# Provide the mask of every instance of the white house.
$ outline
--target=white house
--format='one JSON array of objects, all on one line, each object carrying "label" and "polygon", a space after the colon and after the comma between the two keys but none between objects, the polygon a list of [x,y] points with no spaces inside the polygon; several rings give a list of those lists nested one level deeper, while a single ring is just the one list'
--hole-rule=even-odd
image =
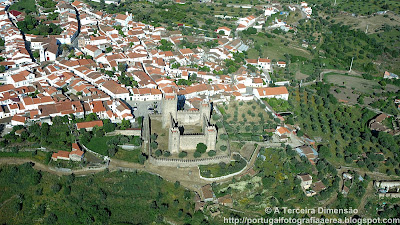
[{"label": "white house", "polygon": [[225,33],[223,34],[229,36],[231,33],[231,29],[227,27],[223,26],[225,27],[219,27],[216,31],[217,34],[219,34],[221,30],[222,31]]},{"label": "white house", "polygon": [[286,67],[286,62],[280,61],[279,61],[275,64],[279,67],[284,68]]},{"label": "white house", "polygon": [[305,190],[310,188],[312,183],[312,176],[311,176],[308,174],[304,175],[299,175],[297,176],[300,181],[301,181],[300,186]]},{"label": "white house", "polygon": [[262,68],[263,69],[267,70],[271,70],[271,60],[267,58],[259,58],[258,61],[258,66]]}]

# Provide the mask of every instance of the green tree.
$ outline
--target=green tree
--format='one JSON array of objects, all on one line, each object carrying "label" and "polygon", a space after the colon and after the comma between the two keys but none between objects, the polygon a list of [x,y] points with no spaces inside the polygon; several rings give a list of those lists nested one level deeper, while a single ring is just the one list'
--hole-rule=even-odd
[{"label": "green tree", "polygon": [[180,157],[178,158],[183,158],[187,156],[187,152],[183,151],[181,152],[180,152],[178,156]]},{"label": "green tree", "polygon": [[211,149],[208,153],[208,156],[212,157],[216,155],[216,151],[212,150]]},{"label": "green tree", "polygon": [[198,143],[196,147],[196,152],[199,152],[201,154],[205,153],[207,149],[207,146],[203,143]]}]

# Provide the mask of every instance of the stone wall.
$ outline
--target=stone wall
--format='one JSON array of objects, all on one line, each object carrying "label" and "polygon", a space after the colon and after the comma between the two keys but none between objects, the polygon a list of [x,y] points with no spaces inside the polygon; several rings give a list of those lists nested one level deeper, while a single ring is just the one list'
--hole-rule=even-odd
[{"label": "stone wall", "polygon": [[180,149],[183,150],[195,150],[198,143],[202,143],[206,144],[207,140],[205,135],[200,134],[198,135],[181,135],[180,138]]},{"label": "stone wall", "polygon": [[201,119],[200,116],[200,112],[196,111],[178,111],[177,114],[177,119],[180,124],[189,125],[194,125],[200,123]]},{"label": "stone wall", "polygon": [[180,167],[195,167],[201,165],[216,164],[222,162],[229,164],[230,162],[230,156],[219,156],[211,158],[197,159],[192,159],[194,160],[188,159],[183,159],[163,158],[155,158],[151,156],[149,158],[149,162],[155,165],[159,166]]}]

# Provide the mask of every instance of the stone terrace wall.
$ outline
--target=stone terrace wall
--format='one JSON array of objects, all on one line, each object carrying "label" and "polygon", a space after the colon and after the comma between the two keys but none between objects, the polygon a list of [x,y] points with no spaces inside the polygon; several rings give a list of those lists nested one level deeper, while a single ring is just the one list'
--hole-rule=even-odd
[{"label": "stone terrace wall", "polygon": [[229,164],[231,159],[230,160],[230,156],[219,156],[211,158],[197,159],[182,159],[162,158],[155,158],[151,156],[149,158],[149,162],[153,164],[158,166],[181,167],[195,167],[201,165],[216,164],[222,162]]}]

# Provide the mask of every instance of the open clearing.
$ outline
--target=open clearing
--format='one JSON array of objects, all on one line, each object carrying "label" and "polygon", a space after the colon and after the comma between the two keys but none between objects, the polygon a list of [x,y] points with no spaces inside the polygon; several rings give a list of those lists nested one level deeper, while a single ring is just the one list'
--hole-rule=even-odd
[{"label": "open clearing", "polygon": [[[328,83],[332,83],[338,86],[344,86],[348,88],[353,88],[357,91],[365,93],[371,94],[375,92],[381,94],[382,90],[380,86],[376,81],[372,80],[367,80],[365,79],[352,76],[337,74],[326,74],[325,77]],[[399,88],[393,85],[388,84],[385,89],[387,89],[384,91],[388,91],[395,92],[399,90]]]},{"label": "open clearing", "polygon": [[380,29],[384,23],[385,24],[392,26],[397,26],[400,22],[400,16],[396,15],[392,12],[388,12],[386,17],[383,15],[364,16],[354,17],[350,15],[340,15],[333,18],[338,22],[343,22],[344,25],[350,25],[358,29],[365,31],[365,30],[368,24],[368,33],[375,33],[375,31]]}]

